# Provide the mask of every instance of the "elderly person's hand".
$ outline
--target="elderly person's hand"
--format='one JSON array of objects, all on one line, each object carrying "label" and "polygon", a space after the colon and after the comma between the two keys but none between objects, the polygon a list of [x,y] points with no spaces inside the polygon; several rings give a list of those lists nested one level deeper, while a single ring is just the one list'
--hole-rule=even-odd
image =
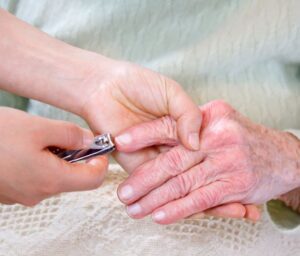
[{"label": "elderly person's hand", "polygon": [[[119,186],[118,194],[121,200],[126,204],[129,215],[135,218],[141,218],[151,213],[154,221],[163,224],[168,224],[197,213],[217,206],[234,202],[239,202],[243,204],[260,204],[277,197],[300,186],[300,142],[294,137],[287,133],[270,129],[252,122],[222,101],[215,101],[201,107],[203,122],[200,134],[200,151],[190,151],[179,144],[152,160],[138,167],[123,184]],[[177,141],[176,123],[170,118],[166,117],[159,120],[139,125],[130,129],[125,133],[131,143],[118,143],[119,150],[126,152],[132,152],[138,149],[157,144],[166,144],[170,142],[174,145]]]},{"label": "elderly person's hand", "polygon": [[13,203],[19,203],[31,207],[47,197],[63,192],[94,189],[101,185],[105,175],[108,162],[105,156],[94,158],[84,163],[71,164],[59,158],[48,150],[49,146],[54,146],[68,149],[77,148],[83,148],[89,146],[93,141],[94,136],[90,131],[81,128],[76,125],[62,121],[51,120],[30,115],[21,111],[3,107],[0,107],[0,132],[1,136],[0,145],[0,203],[12,204]]}]

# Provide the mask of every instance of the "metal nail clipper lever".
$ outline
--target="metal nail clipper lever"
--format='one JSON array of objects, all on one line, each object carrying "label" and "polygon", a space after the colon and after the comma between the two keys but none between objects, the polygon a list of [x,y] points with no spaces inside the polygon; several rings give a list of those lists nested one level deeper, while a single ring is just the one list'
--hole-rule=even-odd
[{"label": "metal nail clipper lever", "polygon": [[87,149],[71,150],[66,150],[54,147],[49,148],[50,151],[55,154],[59,157],[71,163],[80,161],[88,159],[99,155],[103,155],[111,152],[115,150],[115,146],[113,142],[110,134],[104,134],[102,135],[96,136],[93,143]]}]

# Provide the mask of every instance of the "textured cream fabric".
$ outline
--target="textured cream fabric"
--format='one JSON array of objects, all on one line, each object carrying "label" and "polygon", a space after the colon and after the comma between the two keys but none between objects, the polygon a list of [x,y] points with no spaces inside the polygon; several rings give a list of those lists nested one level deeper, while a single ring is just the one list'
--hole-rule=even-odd
[{"label": "textured cream fabric", "polygon": [[178,255],[197,256],[201,255],[206,256],[254,256],[295,256],[300,254],[299,232],[280,232],[272,225],[264,211],[262,220],[255,224],[241,220],[206,218],[199,220],[186,220],[176,224],[165,226],[154,224],[150,219],[138,220],[132,220],[126,214],[115,193],[117,186],[126,176],[117,165],[113,165],[105,182],[101,188],[92,192],[71,193],[47,200],[34,208],[27,208],[19,206],[1,206],[0,211],[0,255],[11,256],[21,255],[28,256],[90,256],[117,255],[135,256],[148,255],[155,256],[160,255],[171,256]]},{"label": "textured cream fabric", "polygon": [[[31,0],[0,0],[0,5],[16,15],[53,36],[80,47],[95,51],[110,57],[132,61],[158,71],[177,80],[199,104],[218,98],[224,99],[255,121],[280,129],[300,129],[300,74],[300,0],[191,0],[187,1],[131,0],[126,1],[116,0],[75,0],[71,1]],[[98,190],[84,193],[74,193],[51,199],[32,209],[28,209],[18,206],[4,206],[0,208],[0,252],[4,255],[265,255],[298,255],[300,251],[300,238],[298,230],[282,232],[277,229],[264,211],[262,221],[254,225],[243,220],[217,219],[189,220],[166,227],[159,226],[148,220],[133,221],[127,217],[115,195],[115,187],[124,177],[120,170],[115,166],[104,186]],[[31,101],[29,111],[41,115],[57,119],[71,120],[85,125],[79,118],[36,101]]]}]

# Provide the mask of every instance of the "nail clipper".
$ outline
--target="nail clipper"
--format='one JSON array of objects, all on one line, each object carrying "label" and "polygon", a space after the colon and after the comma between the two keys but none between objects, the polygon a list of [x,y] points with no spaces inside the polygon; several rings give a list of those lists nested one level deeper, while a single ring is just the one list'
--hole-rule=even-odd
[{"label": "nail clipper", "polygon": [[99,155],[103,155],[114,151],[115,150],[115,146],[109,133],[101,135],[95,137],[93,142],[87,149],[71,150],[66,150],[55,147],[50,147],[49,150],[53,153],[57,155],[59,157],[71,163],[72,163],[88,159]]}]

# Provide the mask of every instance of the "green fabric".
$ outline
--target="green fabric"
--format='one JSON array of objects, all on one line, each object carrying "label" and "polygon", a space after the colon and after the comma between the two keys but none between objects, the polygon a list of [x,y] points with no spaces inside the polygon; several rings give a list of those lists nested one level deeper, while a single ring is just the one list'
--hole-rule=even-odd
[{"label": "green fabric", "polygon": [[3,106],[15,108],[23,110],[26,110],[28,105],[28,99],[22,97],[0,90],[0,106]]},{"label": "green fabric", "polygon": [[284,229],[293,229],[300,225],[300,214],[294,211],[289,207],[285,206],[285,205],[282,201],[278,200],[272,200],[267,203],[267,207],[270,217],[272,220],[279,228]]}]

